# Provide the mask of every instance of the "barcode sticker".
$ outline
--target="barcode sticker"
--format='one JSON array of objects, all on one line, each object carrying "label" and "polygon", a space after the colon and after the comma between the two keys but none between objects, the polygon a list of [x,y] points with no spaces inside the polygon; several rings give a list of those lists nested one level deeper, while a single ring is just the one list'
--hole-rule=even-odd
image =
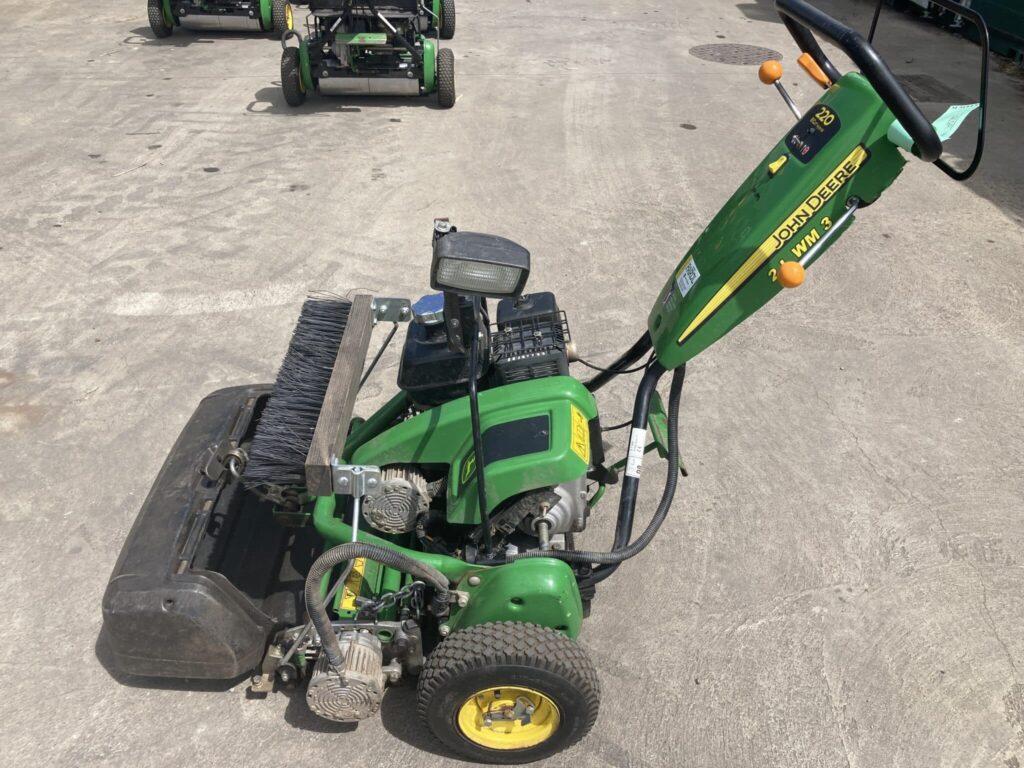
[{"label": "barcode sticker", "polygon": [[626,475],[639,479],[641,475],[642,464],[646,443],[646,429],[632,428],[627,455],[627,461],[625,471]]},{"label": "barcode sticker", "polygon": [[700,273],[691,255],[684,262],[676,277],[676,284],[681,296],[685,297],[688,293],[699,280]]}]

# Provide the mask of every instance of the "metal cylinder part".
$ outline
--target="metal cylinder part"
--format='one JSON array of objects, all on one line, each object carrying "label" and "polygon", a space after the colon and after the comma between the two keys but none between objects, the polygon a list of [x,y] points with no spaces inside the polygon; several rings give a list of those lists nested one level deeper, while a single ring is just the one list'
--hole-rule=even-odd
[{"label": "metal cylinder part", "polygon": [[339,638],[344,658],[341,668],[331,669],[326,654],[321,653],[316,662],[306,693],[307,704],[312,712],[323,718],[338,722],[351,722],[366,719],[379,711],[385,685],[381,643],[375,635],[364,630],[343,632]]},{"label": "metal cylinder part", "polygon": [[190,14],[178,17],[182,28],[197,30],[243,31],[262,31],[260,19],[235,15],[215,14]]},{"label": "metal cylinder part", "polygon": [[532,519],[532,528],[536,533],[540,524],[546,524],[549,534],[553,535],[563,533],[584,531],[586,525],[588,512],[585,493],[586,475],[582,475],[575,480],[555,486],[553,490],[559,497],[558,502],[551,506],[541,514]]},{"label": "metal cylinder part", "polygon": [[318,84],[319,92],[323,95],[386,95],[405,96],[420,95],[420,86],[418,78],[394,77],[328,77],[319,79]]}]

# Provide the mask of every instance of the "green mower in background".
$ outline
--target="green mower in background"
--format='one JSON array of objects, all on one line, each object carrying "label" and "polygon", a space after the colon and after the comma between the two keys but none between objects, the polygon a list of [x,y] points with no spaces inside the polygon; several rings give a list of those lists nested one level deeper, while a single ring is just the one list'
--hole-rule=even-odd
[{"label": "green mower in background", "polygon": [[439,107],[450,108],[455,104],[455,64],[452,50],[438,47],[438,38],[447,39],[454,35],[455,23],[454,0],[434,0],[431,8],[421,0],[386,0],[376,3],[371,0],[312,0],[309,4],[306,37],[291,29],[282,36],[281,80],[286,102],[293,107],[302,105],[311,91],[325,95],[345,95],[418,96],[436,93]]},{"label": "green mower in background", "polygon": [[270,32],[280,35],[293,28],[293,7],[287,0],[148,0],[147,4],[150,27],[157,38],[169,37],[177,27],[196,30]]},{"label": "green mower in background", "polygon": [[[355,722],[378,714],[387,686],[418,677],[418,711],[424,723],[454,754],[479,763],[523,763],[550,756],[584,738],[598,717],[598,671],[577,639],[598,585],[650,544],[670,510],[682,469],[677,429],[686,364],[785,288],[799,287],[807,269],[901,173],[909,155],[934,164],[956,179],[970,174],[980,158],[982,133],[971,169],[958,172],[942,161],[943,141],[868,42],[803,0],[777,0],[776,8],[805,55],[800,63],[823,88],[819,98],[776,143],[701,234],[656,296],[645,331],[617,361],[584,382],[571,375],[570,365],[581,358],[552,292],[526,292],[531,254],[509,239],[459,230],[445,219],[435,220],[429,294],[417,299],[318,295],[306,300],[275,384],[222,389],[204,399],[176,442],[127,539],[103,599],[104,631],[115,669],[133,675],[230,680],[248,674],[252,692],[266,693],[278,686],[300,687],[312,712],[330,721]],[[606,458],[596,395],[610,380],[633,372],[640,376],[623,460]],[[399,327],[407,329],[395,396],[366,418],[353,416],[357,395]],[[634,514],[645,456],[654,450],[667,464],[666,484],[650,521],[634,536]],[[614,540],[608,549],[582,549],[579,539],[608,487],[620,485]],[[861,70],[842,75],[819,47],[812,30],[842,49]],[[759,74],[785,95],[778,64],[766,63]],[[372,329],[381,323],[390,331],[368,364]],[[671,380],[666,407],[657,387],[666,375]]]}]

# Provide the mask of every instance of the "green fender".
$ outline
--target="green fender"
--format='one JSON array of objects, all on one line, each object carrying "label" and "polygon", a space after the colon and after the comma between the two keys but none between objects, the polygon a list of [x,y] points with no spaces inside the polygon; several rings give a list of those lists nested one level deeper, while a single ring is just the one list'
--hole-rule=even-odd
[{"label": "green fender", "polygon": [[315,85],[311,73],[309,57],[308,44],[305,39],[300,39],[299,52],[300,74],[304,90],[308,93],[315,91]]},{"label": "green fender", "polygon": [[420,35],[423,54],[423,87],[425,93],[433,93],[436,89],[436,65],[437,49],[435,41]]},{"label": "green fender", "polygon": [[464,608],[454,608],[447,624],[454,631],[489,622],[512,621],[536,624],[558,630],[574,640],[579,634],[583,618],[581,598],[573,571],[566,562],[549,558],[530,558],[475,572],[458,583],[457,589],[468,594],[468,602]]},{"label": "green fender", "polygon": [[273,27],[273,20],[271,0],[260,0],[259,5],[260,9],[261,25],[264,31],[270,31]]},{"label": "green fender", "polygon": [[441,6],[442,0],[433,0],[432,5],[432,9],[435,16],[435,22],[438,28],[439,28],[441,24],[442,4]]},{"label": "green fender", "polygon": [[171,4],[171,0],[162,0],[162,7],[165,23],[169,26],[177,26],[177,18],[174,16]]}]

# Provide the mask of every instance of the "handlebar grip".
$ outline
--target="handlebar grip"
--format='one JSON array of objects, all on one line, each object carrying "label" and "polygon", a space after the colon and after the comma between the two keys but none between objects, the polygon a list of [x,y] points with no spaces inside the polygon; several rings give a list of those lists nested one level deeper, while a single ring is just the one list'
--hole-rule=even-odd
[{"label": "handlebar grip", "polygon": [[931,124],[899,83],[889,68],[871,45],[858,33],[803,0],[776,0],[776,9],[800,48],[811,55],[829,78],[835,83],[840,77],[839,72],[823,52],[808,28],[812,29],[842,49],[854,62],[914,141],[915,154],[927,162],[934,162],[942,153],[942,143]]}]

